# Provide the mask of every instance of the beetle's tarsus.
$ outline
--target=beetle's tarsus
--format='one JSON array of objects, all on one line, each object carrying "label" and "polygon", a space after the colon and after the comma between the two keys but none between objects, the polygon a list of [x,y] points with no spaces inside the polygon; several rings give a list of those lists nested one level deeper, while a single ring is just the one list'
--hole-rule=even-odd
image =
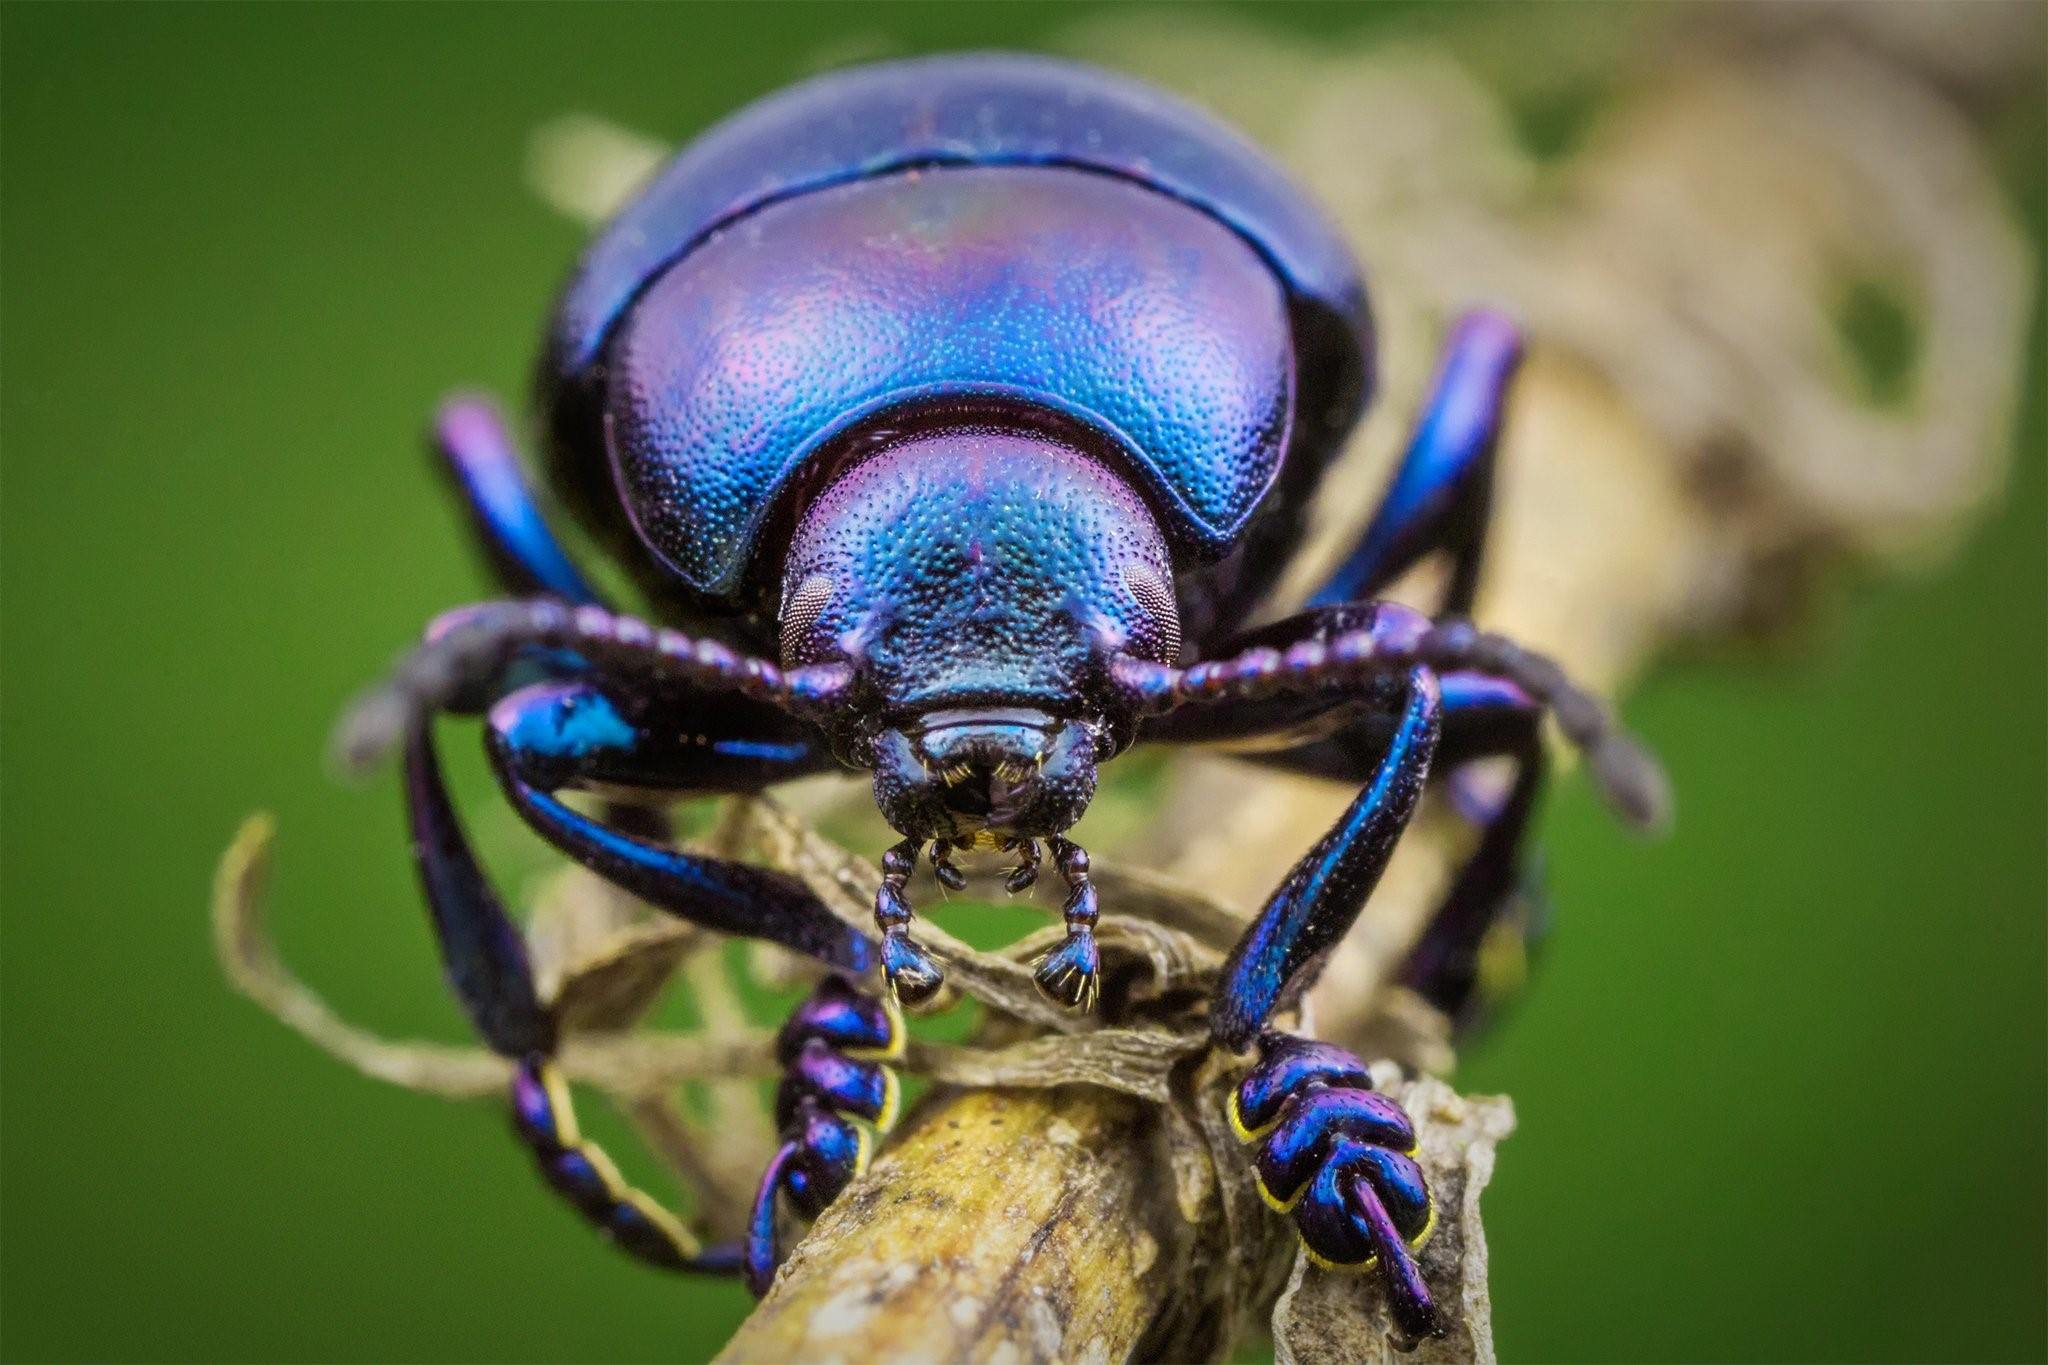
[{"label": "beetle's tarsus", "polygon": [[1418,1139],[1412,1121],[1399,1104],[1376,1090],[1361,1059],[1332,1045],[1268,1031],[1257,1038],[1259,1057],[1229,1101],[1228,1120],[1240,1141],[1255,1145],[1254,1176],[1264,1202],[1289,1215],[1311,1259],[1331,1268],[1379,1271],[1395,1326],[1409,1346],[1423,1337],[1444,1335],[1444,1325],[1413,1254],[1435,1229],[1435,1206],[1425,1178],[1414,1157]]},{"label": "beetle's tarsus", "polygon": [[780,1260],[777,1225],[778,1194],[805,1218],[816,1218],[865,1167],[872,1154],[875,1133],[886,1133],[896,1120],[900,1085],[888,1062],[900,1057],[905,1043],[900,1015],[889,1005],[859,991],[841,976],[829,976],[799,1005],[777,1036],[777,1056],[784,1069],[774,1108],[781,1141],[758,1186],[745,1245],[744,1268],[749,1289],[757,1296],[767,1293]]},{"label": "beetle's tarsus", "polygon": [[[1369,1177],[1359,1173],[1338,1182],[1353,1215],[1370,1230],[1375,1251],[1371,1265],[1378,1271],[1402,1350],[1411,1349],[1424,1338],[1439,1338],[1447,1335],[1447,1327],[1434,1301],[1412,1248],[1395,1225],[1387,1207]],[[1435,1215],[1432,1207],[1429,1221],[1433,1224]]]}]

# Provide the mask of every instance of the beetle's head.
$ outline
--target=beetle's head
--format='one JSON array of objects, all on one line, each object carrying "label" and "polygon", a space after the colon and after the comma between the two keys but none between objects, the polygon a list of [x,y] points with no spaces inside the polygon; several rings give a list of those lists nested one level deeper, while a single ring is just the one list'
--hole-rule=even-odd
[{"label": "beetle's head", "polygon": [[1170,662],[1179,651],[1179,625],[1166,542],[1148,508],[1124,480],[1081,446],[1038,432],[986,424],[909,434],[847,467],[805,510],[792,542],[782,586],[782,655],[787,665],[842,661],[855,668],[857,698],[835,739],[845,756],[873,769],[876,799],[886,819],[906,836],[999,844],[1057,834],[1078,819],[1094,793],[1097,763],[1129,742],[1134,719],[1108,682],[1108,662],[1119,652]]}]

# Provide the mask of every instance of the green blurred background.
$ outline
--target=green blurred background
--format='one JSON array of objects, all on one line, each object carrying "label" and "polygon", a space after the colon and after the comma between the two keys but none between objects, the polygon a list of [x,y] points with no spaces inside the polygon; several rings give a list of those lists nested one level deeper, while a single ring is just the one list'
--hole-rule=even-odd
[{"label": "green blurred background", "polygon": [[[285,955],[346,1014],[395,1033],[460,1038],[405,861],[391,781],[353,789],[326,778],[322,744],[337,705],[435,610],[479,591],[467,549],[415,443],[430,404],[457,383],[520,394],[545,307],[583,233],[531,200],[517,173],[532,128],[579,108],[676,138],[830,54],[1040,43],[1072,8],[93,7],[13,5],[2,9],[0,628],[4,633],[0,832],[0,1350],[8,1359],[695,1359],[715,1350],[748,1306],[737,1286],[673,1282],[626,1265],[541,1194],[497,1114],[386,1089],[344,1070],[226,989],[210,957],[203,906],[214,859],[244,813],[264,805],[281,819],[275,919]],[[1512,1091],[1523,1118],[1488,1200],[1500,1348],[1507,1359],[2040,1359],[2045,1352],[2044,925],[2048,907],[2048,603],[2043,392],[2036,363],[2011,490],[1953,564],[1924,582],[1842,581],[1821,637],[1792,655],[1725,654],[1666,667],[1629,708],[1677,775],[1684,818],[1671,843],[1645,847],[1614,835],[1581,784],[1565,783],[1546,820],[1561,927],[1528,1000],[1466,1064],[1464,1086]],[[2043,140],[2031,129],[2005,140],[2002,168],[2040,243]],[[1271,17],[1304,34],[1357,15],[1315,8]],[[516,842],[504,819],[479,815],[487,844]],[[473,810],[490,803],[474,767],[459,774]]]}]

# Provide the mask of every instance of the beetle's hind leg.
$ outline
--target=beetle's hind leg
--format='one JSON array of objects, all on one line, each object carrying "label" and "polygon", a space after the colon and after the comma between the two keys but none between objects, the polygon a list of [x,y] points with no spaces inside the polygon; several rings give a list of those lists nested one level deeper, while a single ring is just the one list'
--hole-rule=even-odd
[{"label": "beetle's hind leg", "polygon": [[[1540,727],[1541,711],[1518,688],[1467,673],[1444,677],[1446,786],[1453,803],[1478,832],[1478,839],[1400,970],[1400,979],[1446,1015],[1461,1032],[1484,1022],[1526,974],[1529,949],[1547,921],[1541,887],[1529,864],[1529,827],[1546,779],[1548,764]],[[1504,786],[1482,786],[1482,766],[1489,759],[1505,761],[1508,769]]]},{"label": "beetle's hind leg", "polygon": [[487,1045],[516,1064],[511,1093],[514,1128],[533,1153],[545,1180],[602,1233],[638,1260],[669,1270],[727,1274],[740,1268],[740,1257],[731,1250],[705,1250],[676,1216],[624,1181],[605,1151],[580,1135],[569,1092],[553,1061],[558,1031],[552,1011],[539,999],[522,937],[476,861],[449,800],[425,724],[408,734],[404,758],[406,793],[413,848],[449,980],[467,1014]]},{"label": "beetle's hind leg", "polygon": [[488,399],[473,395],[457,395],[445,401],[436,414],[429,441],[468,516],[479,547],[506,595],[522,597],[550,595],[575,605],[602,605],[600,596],[570,558],[551,529],[499,411]]},{"label": "beetle's hind leg", "polygon": [[1374,597],[1420,559],[1439,549],[1449,556],[1450,570],[1438,614],[1468,614],[1476,596],[1490,511],[1495,455],[1508,389],[1520,359],[1522,342],[1514,326],[1498,314],[1474,311],[1455,323],[1429,397],[1417,419],[1408,449],[1354,549],[1309,600],[1309,607],[1325,607]]}]

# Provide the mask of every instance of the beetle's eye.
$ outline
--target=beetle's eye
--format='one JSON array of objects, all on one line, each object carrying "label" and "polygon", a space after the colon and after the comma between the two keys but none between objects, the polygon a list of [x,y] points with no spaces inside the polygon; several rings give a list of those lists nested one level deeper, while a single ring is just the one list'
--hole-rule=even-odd
[{"label": "beetle's eye", "polygon": [[1181,645],[1181,630],[1175,594],[1170,586],[1152,565],[1127,565],[1123,575],[1126,584],[1152,622],[1157,650],[1156,657],[1163,662],[1172,662],[1179,656]]},{"label": "beetle's eye", "polygon": [[798,662],[809,631],[823,613],[832,596],[833,586],[831,580],[823,574],[812,574],[804,579],[785,599],[781,613],[780,650],[785,663]]}]

